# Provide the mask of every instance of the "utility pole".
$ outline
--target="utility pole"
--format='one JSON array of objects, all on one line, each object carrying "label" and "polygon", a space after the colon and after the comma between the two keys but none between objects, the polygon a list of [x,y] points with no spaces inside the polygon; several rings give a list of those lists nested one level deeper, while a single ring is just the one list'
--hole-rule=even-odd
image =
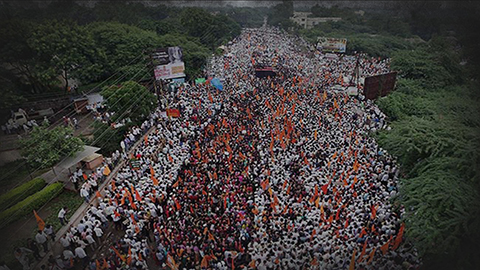
[{"label": "utility pole", "polygon": [[157,80],[155,74],[155,67],[153,61],[152,52],[150,52],[148,58],[149,56],[150,62],[150,66],[153,70],[153,84],[155,92],[155,93],[157,96],[157,98],[158,106],[162,105],[161,104],[160,94],[157,85]]}]

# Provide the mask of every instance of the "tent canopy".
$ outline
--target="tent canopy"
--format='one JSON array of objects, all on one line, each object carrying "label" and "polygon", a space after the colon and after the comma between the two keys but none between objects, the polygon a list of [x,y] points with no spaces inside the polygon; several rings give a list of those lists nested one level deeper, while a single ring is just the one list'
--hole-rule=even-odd
[{"label": "tent canopy", "polygon": [[97,147],[89,146],[85,145],[83,150],[77,152],[72,156],[68,157],[55,166],[55,168],[64,169],[68,169],[74,166],[85,158],[91,155],[100,150],[101,149]]}]

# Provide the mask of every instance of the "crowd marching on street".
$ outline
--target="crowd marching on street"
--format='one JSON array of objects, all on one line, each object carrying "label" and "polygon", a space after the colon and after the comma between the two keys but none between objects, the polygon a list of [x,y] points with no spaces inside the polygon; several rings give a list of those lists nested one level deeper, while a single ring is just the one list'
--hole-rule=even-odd
[{"label": "crowd marching on street", "polygon": [[[258,29],[245,29],[227,48],[228,53],[211,59],[207,77],[223,78],[223,91],[218,90],[208,83],[182,87],[168,95],[169,107],[180,109],[180,118],[165,119],[165,108],[159,107],[142,126],[132,128],[121,143],[121,149],[89,176],[78,170],[72,177],[76,187],[87,202],[95,201],[78,225],[72,226],[60,240],[64,250],[54,264],[63,270],[79,264],[88,269],[345,269],[354,264],[355,269],[417,269],[420,263],[412,246],[403,240],[404,223],[400,222],[405,209],[390,202],[398,194],[398,169],[395,159],[379,147],[369,132],[389,128],[381,111],[361,94],[355,97],[331,89],[335,85],[346,85],[345,78],[354,73],[356,58],[325,59],[321,53],[311,57],[301,50],[304,41],[275,28],[262,27]],[[389,59],[382,60],[362,55],[359,61],[364,76],[389,72]],[[104,240],[105,230],[111,226],[125,236],[111,245],[106,254],[95,254],[95,248]],[[98,188],[122,156],[137,161],[135,166],[127,162],[100,193]],[[255,63],[269,63],[277,69],[277,76],[257,79],[254,70]],[[63,225],[65,213],[60,212],[59,217]],[[136,141],[140,141],[137,148],[132,146]]]}]

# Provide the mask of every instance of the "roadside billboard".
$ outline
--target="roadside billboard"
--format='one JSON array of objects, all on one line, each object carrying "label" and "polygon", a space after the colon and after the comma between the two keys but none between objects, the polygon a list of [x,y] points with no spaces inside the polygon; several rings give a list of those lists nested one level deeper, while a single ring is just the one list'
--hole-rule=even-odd
[{"label": "roadside billboard", "polygon": [[319,37],[318,38],[317,48],[322,51],[327,52],[345,53],[346,49],[347,39],[343,38],[320,37]]},{"label": "roadside billboard", "polygon": [[395,86],[397,72],[391,72],[384,74],[378,75],[365,78],[364,87],[364,94],[366,98],[371,99],[375,99],[380,96],[385,96],[393,90]]},{"label": "roadside billboard", "polygon": [[177,46],[177,47],[160,48],[156,50],[152,53],[152,63],[154,67],[155,80],[178,78],[185,77],[185,68],[183,60],[183,53],[181,48]]}]

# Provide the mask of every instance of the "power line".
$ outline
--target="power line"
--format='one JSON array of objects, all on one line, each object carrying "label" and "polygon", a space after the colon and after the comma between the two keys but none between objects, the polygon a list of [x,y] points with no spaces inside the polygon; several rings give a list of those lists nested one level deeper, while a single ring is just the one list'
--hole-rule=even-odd
[{"label": "power line", "polygon": [[[8,174],[1,178],[0,181],[4,179],[9,175],[18,170],[22,165],[20,165],[15,168],[16,169],[10,170],[10,174]],[[87,94],[91,93],[94,89],[98,87],[102,84],[106,82],[108,80],[113,76],[116,74],[114,74],[99,84],[95,87],[88,93]],[[125,78],[127,74],[125,74],[120,77],[116,79],[113,83],[114,84],[118,83],[121,79]],[[61,111],[71,106],[71,105],[75,103],[73,102],[68,105],[64,107],[64,108],[53,115],[51,117],[55,116],[57,114]],[[51,127],[57,124],[62,120],[60,119],[50,125],[50,127]],[[69,117],[76,113],[74,108],[74,110],[71,111],[74,113],[65,115]],[[131,63],[140,56],[142,56],[142,54],[138,56],[133,60],[128,64],[130,64]],[[80,120],[80,121],[86,118],[86,116],[87,116],[93,112],[91,112],[88,114]],[[144,71],[147,69],[143,68],[142,71]],[[33,171],[36,172],[37,170]]]},{"label": "power line", "polygon": [[[116,105],[121,99],[121,98],[125,97],[128,93],[125,93],[122,97],[117,100],[113,105]],[[68,158],[70,154],[74,154],[72,153],[69,154],[69,155],[65,156],[62,160],[57,163],[59,163],[67,159]],[[41,168],[41,166],[40,166],[32,173],[34,173],[40,170]],[[29,191],[31,189],[26,189],[22,194],[22,195]],[[132,79],[138,75],[142,70],[141,69],[138,73],[133,76]],[[95,122],[94,120],[90,125],[86,126],[88,127],[92,126]],[[86,118],[91,112],[85,116],[82,120]],[[19,168],[20,166],[16,167]],[[60,139],[61,138],[57,139],[60,140]],[[96,141],[92,142],[95,143],[95,142]],[[145,67],[144,69],[146,69]],[[32,186],[31,188],[33,188]]]},{"label": "power line", "polygon": [[[147,97],[148,91],[146,91],[143,95],[139,96],[136,100],[132,100],[132,102],[128,108],[129,109],[124,110],[124,113],[120,116],[122,117],[126,115],[127,113],[131,114],[133,112],[129,110],[141,99],[143,99]],[[12,236],[15,236],[18,231],[29,222],[27,221],[23,224],[22,224]],[[42,210],[50,201],[54,199],[54,198],[49,199],[44,205],[37,210],[38,211]],[[65,188],[69,181],[65,181],[62,188]],[[2,224],[0,226],[1,227],[5,226],[6,223]],[[108,131],[108,129],[102,133],[102,135]],[[61,173],[67,169],[64,169],[59,172]],[[114,134],[113,134],[108,138],[110,139]],[[96,142],[98,141],[94,141],[94,143]],[[126,107],[128,105],[127,103]]]}]

